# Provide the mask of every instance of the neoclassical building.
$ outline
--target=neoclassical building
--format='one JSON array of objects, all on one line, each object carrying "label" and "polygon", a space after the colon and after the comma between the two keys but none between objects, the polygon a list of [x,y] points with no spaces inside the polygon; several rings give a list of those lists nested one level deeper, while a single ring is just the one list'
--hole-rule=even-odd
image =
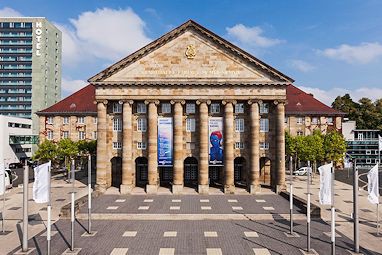
[{"label": "neoclassical building", "polygon": [[97,105],[97,189],[102,192],[110,186],[119,186],[122,194],[128,193],[136,186],[141,185],[146,187],[147,193],[155,193],[159,185],[171,185],[173,193],[181,193],[184,185],[197,185],[197,190],[201,193],[208,193],[210,185],[221,185],[226,193],[233,193],[237,185],[246,186],[251,194],[258,192],[261,183],[270,184],[277,192],[285,187],[285,165],[284,122],[287,85],[294,81],[289,77],[196,23],[190,20],[94,76],[88,80],[96,88],[95,97]]}]

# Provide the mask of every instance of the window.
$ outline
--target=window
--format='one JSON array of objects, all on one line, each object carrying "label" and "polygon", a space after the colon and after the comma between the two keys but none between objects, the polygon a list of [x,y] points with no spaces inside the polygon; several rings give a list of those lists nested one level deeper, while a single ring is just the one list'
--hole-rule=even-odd
[{"label": "window", "polygon": [[327,124],[329,125],[333,125],[333,117],[327,117]]},{"label": "window", "polygon": [[244,149],[244,143],[242,142],[235,142],[235,149]]},{"label": "window", "polygon": [[162,113],[171,113],[171,104],[169,103],[162,103],[161,107]]},{"label": "window", "polygon": [[146,113],[146,105],[143,103],[137,103],[137,113]]},{"label": "window", "polygon": [[188,114],[192,114],[196,112],[195,105],[194,103],[187,103],[186,106],[186,113]]},{"label": "window", "polygon": [[371,155],[371,150],[366,150],[366,155]]},{"label": "window", "polygon": [[319,117],[312,117],[312,124],[318,124],[319,123],[318,118]]},{"label": "window", "polygon": [[261,142],[260,145],[260,149],[263,150],[269,150],[269,143],[265,142]]},{"label": "window", "polygon": [[301,125],[302,124],[304,123],[304,117],[297,117],[297,124]]},{"label": "window", "polygon": [[85,118],[83,117],[77,117],[77,120],[78,124],[84,124],[85,120]]},{"label": "window", "polygon": [[186,131],[189,132],[195,132],[195,119],[193,118],[187,118],[186,121]]},{"label": "window", "polygon": [[267,119],[261,118],[260,121],[260,132],[268,132],[269,130],[269,120]]},{"label": "window", "polygon": [[69,124],[69,117],[63,117],[63,124]]},{"label": "window", "polygon": [[86,136],[85,138],[85,132],[83,131],[79,131],[79,137],[78,135],[79,140],[85,140]]},{"label": "window", "polygon": [[284,123],[287,124],[288,122],[288,117],[286,116],[284,116]]},{"label": "window", "polygon": [[303,134],[304,136],[303,131],[299,130],[298,132],[297,130],[297,136],[303,136]]},{"label": "window", "polygon": [[235,131],[238,132],[244,132],[244,119],[235,119]]},{"label": "window", "polygon": [[63,139],[65,139],[69,138],[69,131],[63,131],[62,136]]},{"label": "window", "polygon": [[53,124],[53,117],[47,117],[47,124]]},{"label": "window", "polygon": [[92,123],[97,124],[98,120],[97,116],[96,118],[95,116],[93,120],[94,122]]},{"label": "window", "polygon": [[122,149],[122,143],[120,142],[113,142],[113,149]]},{"label": "window", "polygon": [[220,113],[220,104],[218,103],[212,103],[210,107],[210,112],[213,113]]},{"label": "window", "polygon": [[358,140],[363,140],[363,133],[358,133]]},{"label": "window", "polygon": [[235,113],[244,113],[244,104],[242,103],[237,103],[235,106]]},{"label": "window", "polygon": [[137,149],[144,150],[146,149],[146,142],[138,142],[137,145]]},{"label": "window", "polygon": [[96,140],[97,138],[97,131],[93,131],[93,139]]},{"label": "window", "polygon": [[371,164],[371,159],[369,158],[367,158],[366,161],[367,164]]},{"label": "window", "polygon": [[146,132],[147,124],[146,119],[144,118],[138,118],[137,123],[137,131],[144,132]]},{"label": "window", "polygon": [[121,113],[122,111],[122,104],[118,103],[120,102],[115,102],[113,105],[113,113]]},{"label": "window", "polygon": [[260,103],[260,114],[267,114],[269,111],[269,104],[267,103]]},{"label": "window", "polygon": [[53,140],[53,131],[52,130],[48,130],[47,133],[47,139],[49,140]]},{"label": "window", "polygon": [[114,118],[113,121],[113,131],[122,131],[122,122],[120,118]]}]

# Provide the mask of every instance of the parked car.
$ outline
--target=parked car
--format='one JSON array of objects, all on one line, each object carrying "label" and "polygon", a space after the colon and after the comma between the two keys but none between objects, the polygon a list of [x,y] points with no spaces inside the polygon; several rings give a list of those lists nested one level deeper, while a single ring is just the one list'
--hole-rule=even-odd
[{"label": "parked car", "polygon": [[301,175],[299,176],[307,175],[308,171],[311,173],[312,171],[313,170],[309,167],[301,167],[300,169],[293,171],[293,175]]},{"label": "parked car", "polygon": [[12,188],[12,181],[13,183],[12,173],[10,169],[5,169],[5,185],[6,189],[8,189]]},{"label": "parked car", "polygon": [[12,169],[23,168],[23,164],[21,163],[10,163],[8,167],[10,168],[8,169]]}]

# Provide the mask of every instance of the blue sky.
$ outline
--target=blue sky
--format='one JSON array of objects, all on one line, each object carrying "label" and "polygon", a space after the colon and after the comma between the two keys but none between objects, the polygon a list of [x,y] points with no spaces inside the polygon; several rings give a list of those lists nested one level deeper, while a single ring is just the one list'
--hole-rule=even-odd
[{"label": "blue sky", "polygon": [[365,96],[373,99],[382,98],[382,85],[380,77],[382,64],[382,1],[376,0],[348,0],[328,1],[296,0],[292,1],[274,0],[230,1],[226,0],[184,1],[157,1],[67,0],[63,1],[33,0],[0,0],[0,16],[44,16],[63,31],[63,97],[85,85],[87,79],[113,63],[188,20],[192,19],[247,51],[296,80],[295,84],[329,105],[336,96],[349,92],[355,100]]}]

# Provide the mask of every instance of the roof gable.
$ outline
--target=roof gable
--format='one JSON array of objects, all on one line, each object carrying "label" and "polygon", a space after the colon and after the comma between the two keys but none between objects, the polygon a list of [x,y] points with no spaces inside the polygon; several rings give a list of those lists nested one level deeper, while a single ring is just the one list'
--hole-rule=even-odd
[{"label": "roof gable", "polygon": [[193,21],[189,20],[187,22],[113,65],[89,79],[89,82],[95,83],[105,83],[139,81],[145,80],[152,81],[186,80],[192,82],[192,80],[227,81],[231,80],[240,81],[246,81],[264,83],[268,82],[287,83],[293,82],[293,80],[275,69],[259,60]]}]

